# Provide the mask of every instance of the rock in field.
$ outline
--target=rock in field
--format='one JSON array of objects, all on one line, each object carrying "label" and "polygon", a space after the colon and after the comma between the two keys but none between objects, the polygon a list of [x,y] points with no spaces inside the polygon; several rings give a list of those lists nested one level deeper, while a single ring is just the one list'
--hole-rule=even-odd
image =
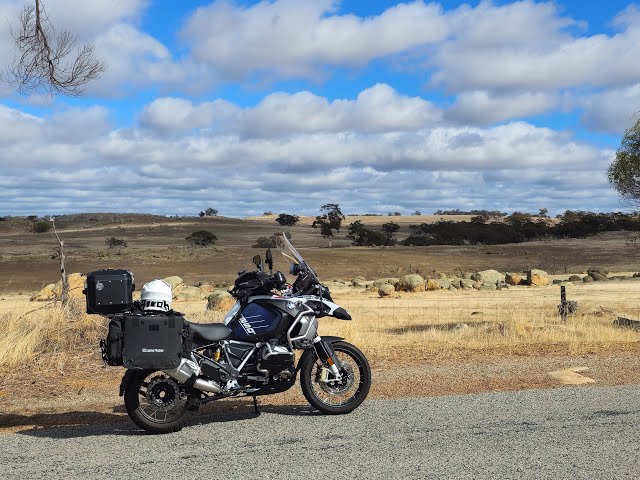
[{"label": "rock in field", "polygon": [[569,281],[572,282],[581,282],[583,280],[581,276],[577,275],[573,275],[569,277]]},{"label": "rock in field", "polygon": [[400,291],[415,292],[421,292],[425,291],[425,281],[420,275],[414,274],[409,274],[401,278],[396,286],[396,290]]},{"label": "rock in field", "polygon": [[207,295],[204,293],[197,287],[181,284],[173,290],[173,299],[178,301],[199,300],[203,299]]},{"label": "rock in field", "polygon": [[589,270],[591,271],[588,271],[588,276],[590,276],[595,281],[607,281],[610,279],[598,271],[593,270]]},{"label": "rock in field", "polygon": [[399,278],[380,278],[382,279],[378,279],[373,282],[373,287],[378,288],[379,288],[383,285],[388,284],[393,286],[399,282]]},{"label": "rock in field", "polygon": [[532,269],[527,272],[527,283],[532,286],[546,286],[550,284],[550,281],[547,272],[540,270],[536,269]]},{"label": "rock in field", "polygon": [[518,285],[521,283],[522,279],[517,273],[506,273],[505,276],[505,283],[509,285]]},{"label": "rock in field", "polygon": [[432,279],[428,279],[425,284],[425,288],[429,291],[438,290],[440,289],[440,286],[437,280]]},{"label": "rock in field", "polygon": [[54,290],[55,284],[47,285],[41,290],[33,296],[31,297],[30,301],[53,301],[56,297]]},{"label": "rock in field", "polygon": [[234,297],[227,292],[222,290],[216,290],[208,296],[206,309],[209,310],[228,311],[235,303]]},{"label": "rock in field", "polygon": [[472,275],[472,279],[479,282],[483,284],[488,283],[495,285],[498,283],[504,283],[505,279],[505,275],[495,270],[486,270],[478,272]]},{"label": "rock in field", "polygon": [[470,290],[474,289],[474,286],[475,282],[469,279],[468,279],[464,278],[466,279],[461,279],[460,283],[461,287],[461,289],[466,290]]},{"label": "rock in field", "polygon": [[174,289],[180,285],[183,284],[183,280],[181,277],[177,276],[171,276],[163,279],[166,283],[167,283]]},{"label": "rock in field", "polygon": [[381,285],[378,288],[378,293],[380,297],[386,297],[392,295],[395,291],[395,289],[393,285],[386,283]]},{"label": "rock in field", "polygon": [[356,276],[352,278],[351,283],[352,285],[357,287],[365,285],[364,284],[364,283],[366,280],[364,276]]},{"label": "rock in field", "polygon": [[587,275],[583,278],[583,282],[586,283],[590,283],[595,281],[591,276]]}]

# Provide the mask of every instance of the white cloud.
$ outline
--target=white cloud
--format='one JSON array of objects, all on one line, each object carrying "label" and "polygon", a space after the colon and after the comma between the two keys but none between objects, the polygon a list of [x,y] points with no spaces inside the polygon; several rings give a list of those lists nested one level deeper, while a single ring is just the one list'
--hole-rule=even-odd
[{"label": "white cloud", "polygon": [[194,105],[190,100],[175,98],[160,98],[145,107],[141,116],[141,125],[163,133],[208,127],[215,131],[236,134],[246,137],[275,137],[303,133],[326,132],[346,132],[351,131],[367,133],[415,130],[436,124],[441,118],[441,112],[432,104],[418,97],[402,96],[387,84],[377,84],[361,92],[355,100],[339,99],[331,101],[307,91],[291,94],[282,92],[270,94],[254,107],[243,109],[223,100],[218,100]]},{"label": "white cloud", "polygon": [[456,102],[447,113],[447,117],[462,123],[483,124],[493,123],[526,116],[542,114],[551,110],[559,104],[557,96],[541,92],[527,92],[498,94],[485,91],[471,91],[462,93],[456,97]]},{"label": "white cloud", "polygon": [[584,97],[577,100],[578,105],[584,108],[582,119],[582,123],[589,128],[593,130],[609,133],[616,135],[621,135],[625,129],[630,128],[634,123],[636,119],[634,116],[640,111],[640,83],[631,86],[619,89],[610,90]]},{"label": "white cloud", "polygon": [[338,66],[361,66],[373,59],[403,52],[424,44],[441,40],[447,33],[447,27],[441,15],[441,8],[435,4],[426,4],[420,1],[393,6],[376,16],[367,18],[335,14],[335,0],[277,0],[272,2],[265,1],[249,6],[236,6],[224,1],[217,1],[208,6],[197,9],[186,24],[182,36],[192,44],[194,58],[209,64],[223,77],[229,79],[243,78],[254,72],[271,72],[279,76],[315,76],[323,65]]},{"label": "white cloud", "polygon": [[[388,211],[389,206],[404,211],[465,207],[492,207],[499,201],[501,209],[540,209],[540,198],[554,198],[561,209],[617,208],[617,197],[607,186],[604,172],[614,152],[601,150],[550,130],[519,122],[488,128],[439,125],[402,131],[366,132],[341,131],[303,132],[273,137],[247,137],[241,130],[216,133],[189,119],[201,107],[178,102],[192,128],[170,136],[157,135],[144,128],[112,130],[104,126],[108,115],[99,108],[68,111],[41,119],[4,107],[0,111],[0,204],[11,205],[12,213],[54,213],[85,210],[152,211],[160,213],[197,213],[203,203],[213,204],[225,214],[239,215],[280,209],[312,214],[329,197],[352,211]],[[81,123],[94,133],[86,136],[69,135]],[[593,195],[587,198],[582,195],[586,187]]]}]

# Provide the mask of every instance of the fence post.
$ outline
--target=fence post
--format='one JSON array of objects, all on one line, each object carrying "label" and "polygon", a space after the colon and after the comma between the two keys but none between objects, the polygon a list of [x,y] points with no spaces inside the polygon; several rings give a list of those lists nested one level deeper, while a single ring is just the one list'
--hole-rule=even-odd
[{"label": "fence post", "polygon": [[566,322],[568,314],[568,308],[566,298],[566,288],[563,284],[563,286],[561,286],[561,294],[560,311],[562,320]]}]

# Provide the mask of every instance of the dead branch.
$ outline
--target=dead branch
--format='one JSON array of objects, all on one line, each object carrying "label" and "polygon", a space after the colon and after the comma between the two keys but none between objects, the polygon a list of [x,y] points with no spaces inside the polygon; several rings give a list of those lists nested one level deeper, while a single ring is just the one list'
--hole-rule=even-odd
[{"label": "dead branch", "polygon": [[[4,80],[16,84],[21,94],[27,94],[33,91],[43,91],[52,95],[59,94],[75,97],[82,94],[87,83],[99,77],[106,68],[105,62],[95,58],[93,44],[88,43],[76,48],[77,37],[66,30],[57,33],[50,21],[41,0],[35,0],[35,5],[25,5],[19,16],[18,30],[11,29],[11,34],[14,40],[17,53],[13,63],[8,67]],[[75,50],[75,57],[71,57]]]}]

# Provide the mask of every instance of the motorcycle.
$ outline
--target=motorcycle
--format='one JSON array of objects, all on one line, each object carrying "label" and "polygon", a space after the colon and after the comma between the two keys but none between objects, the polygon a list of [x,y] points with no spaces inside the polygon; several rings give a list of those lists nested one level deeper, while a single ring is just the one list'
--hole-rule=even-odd
[{"label": "motorcycle", "polygon": [[[266,272],[261,256],[254,257],[255,271],[241,271],[231,292],[237,301],[221,323],[203,324],[184,322],[190,333],[190,348],[174,369],[128,369],[122,379],[120,390],[129,416],[135,424],[148,432],[157,434],[179,431],[202,404],[225,398],[247,396],[253,397],[254,409],[258,414],[256,397],[283,392],[293,387],[299,375],[302,392],[311,406],[325,414],[346,414],[357,408],[367,397],[371,384],[371,371],[367,359],[360,350],[340,337],[318,335],[318,320],[324,317],[352,320],[346,310],[333,302],[329,289],[320,282],[316,273],[293,246],[286,236],[277,236],[277,247],[290,265],[289,273],[297,277],[293,285],[288,285],[284,275],[279,271],[272,275]],[[296,364],[296,350],[302,352]],[[267,260],[271,261],[269,250]]]}]

